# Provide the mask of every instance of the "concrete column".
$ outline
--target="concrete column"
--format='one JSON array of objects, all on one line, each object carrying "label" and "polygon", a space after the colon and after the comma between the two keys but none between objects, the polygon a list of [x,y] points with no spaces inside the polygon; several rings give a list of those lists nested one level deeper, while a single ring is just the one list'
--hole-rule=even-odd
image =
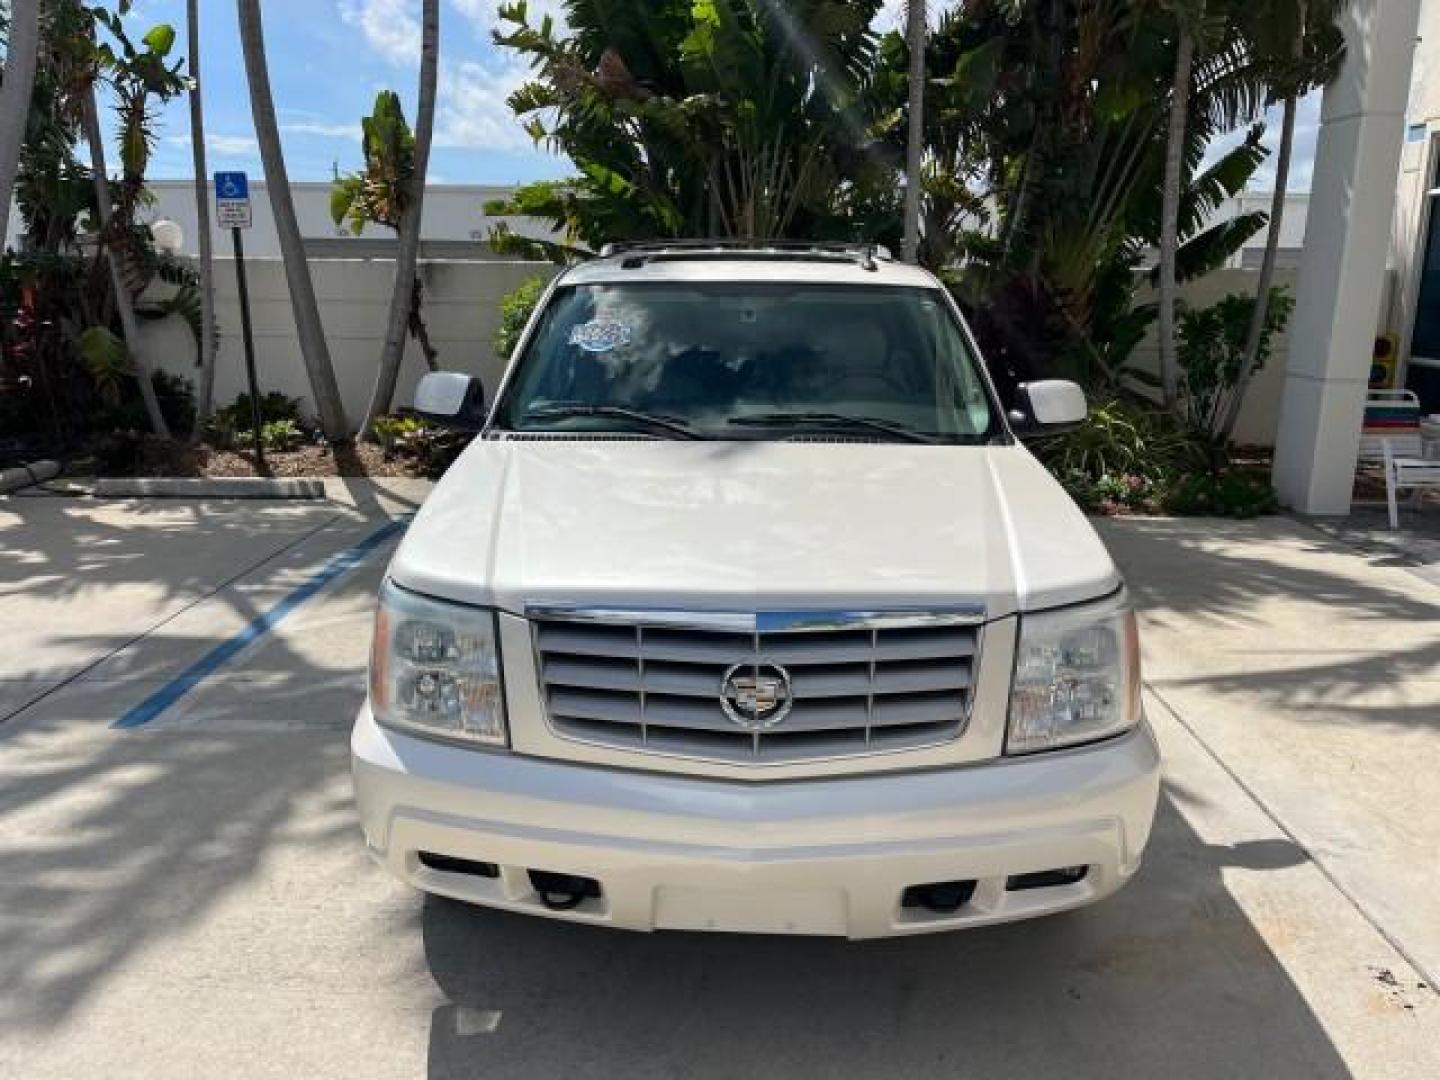
[{"label": "concrete column", "polygon": [[1343,514],[1349,511],[1369,369],[1384,283],[1421,0],[1353,0],[1343,18],[1348,56],[1338,79],[1325,91],[1307,227],[1276,442],[1274,482],[1283,504],[1305,514]]}]

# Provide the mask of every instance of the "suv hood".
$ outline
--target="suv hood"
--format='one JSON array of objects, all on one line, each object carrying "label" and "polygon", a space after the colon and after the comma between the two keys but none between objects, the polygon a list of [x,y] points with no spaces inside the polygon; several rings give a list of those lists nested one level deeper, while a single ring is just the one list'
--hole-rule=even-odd
[{"label": "suv hood", "polygon": [[527,605],[561,604],[707,610],[879,610],[983,603],[990,617],[1093,599],[1119,587],[1115,566],[1085,517],[1047,472],[1021,446],[955,447],[876,443],[549,440],[478,440],[456,462],[417,515],[390,568],[395,582],[420,593],[523,613]]}]

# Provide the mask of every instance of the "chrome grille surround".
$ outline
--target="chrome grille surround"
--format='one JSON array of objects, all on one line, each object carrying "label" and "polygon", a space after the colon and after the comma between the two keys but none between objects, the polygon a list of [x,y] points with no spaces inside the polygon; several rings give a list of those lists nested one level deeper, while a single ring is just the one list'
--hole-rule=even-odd
[{"label": "chrome grille surround", "polygon": [[[527,608],[540,695],[549,729],[562,739],[625,751],[742,765],[785,764],[919,749],[954,741],[966,731],[973,704],[985,618],[983,607],[874,611],[684,612],[648,609],[604,609],[548,606]],[[721,703],[724,676],[737,665],[778,665],[789,674],[794,701],[784,721],[772,727],[746,730],[731,721]]]}]

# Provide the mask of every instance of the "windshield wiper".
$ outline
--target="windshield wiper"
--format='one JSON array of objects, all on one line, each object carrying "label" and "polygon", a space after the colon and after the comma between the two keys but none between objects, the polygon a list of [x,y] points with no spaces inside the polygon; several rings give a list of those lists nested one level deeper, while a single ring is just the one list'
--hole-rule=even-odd
[{"label": "windshield wiper", "polygon": [[877,418],[821,411],[798,411],[751,414],[730,418],[727,423],[739,426],[762,426],[779,427],[792,424],[854,430],[859,429],[897,436],[913,442],[934,443],[938,441],[935,437],[900,424]]},{"label": "windshield wiper", "polygon": [[556,403],[540,406],[528,410],[521,416],[521,421],[597,417],[625,420],[658,431],[663,431],[678,437],[688,439],[698,438],[697,434],[687,425],[678,419],[621,406],[575,402],[577,403]]}]

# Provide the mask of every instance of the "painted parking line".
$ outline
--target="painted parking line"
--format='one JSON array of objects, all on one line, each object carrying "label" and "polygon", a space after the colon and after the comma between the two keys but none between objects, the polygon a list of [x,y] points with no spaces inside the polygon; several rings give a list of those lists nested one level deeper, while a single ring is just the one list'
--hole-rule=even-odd
[{"label": "painted parking line", "polygon": [[387,523],[354,545],[340,552],[269,610],[258,615],[236,634],[222,642],[112,724],[112,728],[129,729],[138,728],[154,720],[212,674],[250,645],[262,639],[290,614],[311,599],[330,583],[359,566],[375,550],[407,527],[412,515],[406,515]]}]

